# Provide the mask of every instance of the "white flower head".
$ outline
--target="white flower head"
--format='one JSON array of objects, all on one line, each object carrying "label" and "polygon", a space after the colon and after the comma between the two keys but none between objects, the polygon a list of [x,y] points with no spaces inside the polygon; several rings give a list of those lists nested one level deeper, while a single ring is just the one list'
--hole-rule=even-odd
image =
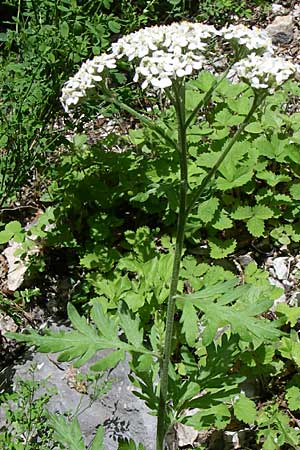
[{"label": "white flower head", "polygon": [[262,56],[251,53],[248,57],[234,64],[228,75],[234,81],[242,80],[248,83],[255,89],[266,89],[270,92],[273,92],[275,88],[283,83],[299,70],[297,66],[289,61],[281,57],[274,57],[268,54],[262,55]]},{"label": "white flower head", "polygon": [[265,53],[273,54],[274,52],[271,39],[266,31],[258,28],[257,27],[249,28],[242,24],[236,25],[231,25],[222,29],[222,34],[224,39],[229,41],[240,46],[244,47],[248,53],[253,52],[258,54]]},{"label": "white flower head", "polygon": [[116,67],[116,62],[114,56],[110,54],[103,54],[91,60],[86,61],[75,75],[67,81],[62,89],[61,102],[66,112],[69,111],[70,106],[77,104],[80,98],[86,96],[87,90],[96,86],[96,83],[102,81],[103,77],[102,74],[105,68],[111,69]]}]

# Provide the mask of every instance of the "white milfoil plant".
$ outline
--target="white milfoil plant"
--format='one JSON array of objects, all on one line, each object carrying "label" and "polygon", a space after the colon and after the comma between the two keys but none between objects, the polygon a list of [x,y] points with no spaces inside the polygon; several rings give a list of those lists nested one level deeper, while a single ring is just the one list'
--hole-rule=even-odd
[{"label": "white milfoil plant", "polygon": [[[297,71],[297,66],[281,58],[274,57],[270,40],[265,31],[255,28],[249,29],[241,25],[234,25],[218,30],[212,26],[195,23],[182,22],[170,25],[146,28],[121,38],[112,45],[111,52],[94,58],[84,63],[78,73],[65,84],[61,99],[66,112],[83,97],[87,95],[88,90],[99,84],[104,99],[133,114],[143,122],[150,126],[178,152],[180,164],[179,206],[176,239],[176,244],[167,310],[164,347],[162,353],[158,358],[160,366],[160,396],[157,411],[158,419],[156,445],[156,450],[163,450],[165,436],[171,420],[168,414],[168,398],[169,380],[168,375],[175,310],[175,302],[178,291],[178,280],[187,218],[201,197],[211,180],[239,137],[251,120],[255,111],[268,93],[274,90]],[[202,108],[207,106],[215,89],[224,76],[237,81],[241,79],[253,88],[253,103],[240,126],[224,145],[219,158],[203,178],[199,186],[190,191],[188,179],[188,155],[187,130]],[[177,140],[173,140],[169,135],[142,114],[137,112],[120,101],[108,88],[108,80],[106,76],[110,69],[117,67],[118,61],[124,57],[135,66],[135,82],[142,80],[142,87],[160,90],[166,94],[175,108],[178,128]],[[202,69],[213,66],[210,62],[210,54],[212,62],[216,57],[216,53],[224,48],[224,43],[231,44],[234,56],[228,57],[228,69],[222,77],[218,77],[206,94],[186,118],[185,78]]]}]

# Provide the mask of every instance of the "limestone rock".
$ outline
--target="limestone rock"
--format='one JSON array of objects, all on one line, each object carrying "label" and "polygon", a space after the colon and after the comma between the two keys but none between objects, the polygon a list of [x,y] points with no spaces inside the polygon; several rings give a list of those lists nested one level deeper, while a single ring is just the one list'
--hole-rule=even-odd
[{"label": "limestone rock", "polygon": [[294,30],[293,17],[290,15],[286,15],[282,16],[277,16],[274,20],[266,29],[268,33],[271,38],[274,45],[279,44],[288,44],[292,42],[294,35]]}]

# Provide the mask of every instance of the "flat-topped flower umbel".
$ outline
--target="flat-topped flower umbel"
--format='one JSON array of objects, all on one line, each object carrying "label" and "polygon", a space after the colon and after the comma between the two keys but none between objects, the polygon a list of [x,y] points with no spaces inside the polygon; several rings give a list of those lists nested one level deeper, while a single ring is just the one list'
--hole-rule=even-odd
[{"label": "flat-topped flower umbel", "polygon": [[116,68],[118,60],[124,58],[133,63],[135,69],[134,82],[140,82],[143,89],[149,87],[162,90],[170,88],[175,81],[190,75],[200,70],[210,62],[208,48],[215,57],[216,47],[208,47],[215,39],[230,43],[234,49],[236,61],[229,73],[229,78],[233,78],[235,81],[241,79],[256,89],[267,89],[271,92],[297,71],[297,66],[281,58],[272,57],[273,51],[271,41],[266,32],[255,27],[251,29],[243,25],[231,25],[218,30],[214,26],[198,23],[181,22],[167,25],[148,27],[122,37],[116,42],[112,44],[110,53],[103,54],[85,62],[77,73],[63,87],[61,100],[66,112],[72,106],[77,104],[80,98],[85,97],[89,89],[93,88],[99,83],[104,83],[108,70]]}]

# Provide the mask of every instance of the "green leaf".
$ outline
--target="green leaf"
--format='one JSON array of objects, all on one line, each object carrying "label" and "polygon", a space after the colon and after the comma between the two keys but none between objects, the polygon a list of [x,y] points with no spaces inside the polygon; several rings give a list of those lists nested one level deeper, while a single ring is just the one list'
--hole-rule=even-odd
[{"label": "green leaf", "polygon": [[118,22],[114,20],[109,20],[108,22],[108,26],[110,30],[114,33],[119,33],[121,29],[121,24]]},{"label": "green leaf", "polygon": [[60,24],[59,28],[61,35],[64,39],[67,39],[69,35],[69,26],[67,22],[65,21]]},{"label": "green leaf", "polygon": [[287,175],[280,174],[276,174],[270,171],[264,170],[265,171],[258,172],[256,176],[259,179],[265,180],[269,186],[274,187],[278,184],[282,182],[287,182],[291,180],[291,177]]},{"label": "green leaf", "polygon": [[231,215],[231,217],[236,220],[242,220],[249,219],[252,215],[252,211],[250,206],[239,206]]},{"label": "green leaf", "polygon": [[286,316],[287,322],[290,322],[291,327],[294,327],[300,319],[300,307],[296,307],[294,306],[290,307],[288,304],[284,303],[278,303],[276,306],[276,312],[283,314]]},{"label": "green leaf", "polygon": [[245,131],[255,134],[259,134],[263,132],[263,129],[260,123],[261,122],[253,122],[246,126]]},{"label": "green leaf", "polygon": [[244,395],[241,394],[238,399],[234,404],[234,413],[237,419],[244,422],[248,424],[254,424],[256,417],[256,408],[255,403]]},{"label": "green leaf", "polygon": [[294,183],[296,184],[292,184],[290,188],[290,193],[293,199],[296,200],[300,200],[300,183]]},{"label": "green leaf", "polygon": [[93,303],[93,307],[91,313],[91,317],[98,329],[104,337],[111,341],[118,341],[117,334],[118,336],[118,326],[114,318],[111,317],[107,314],[105,314],[101,305],[100,301],[94,300]]},{"label": "green leaf", "polygon": [[125,301],[129,308],[132,312],[136,312],[144,305],[145,301],[145,297],[143,293],[141,293],[130,291],[131,292],[126,292],[123,296],[124,301]]},{"label": "green leaf", "polygon": [[213,197],[208,200],[201,202],[201,203],[198,208],[198,213],[197,215],[205,224],[211,221],[214,217],[215,213],[217,210],[219,205],[219,201],[217,198]]},{"label": "green leaf", "polygon": [[274,214],[271,208],[268,207],[263,205],[257,205],[252,208],[252,215],[260,219],[267,219],[272,218]]},{"label": "green leaf", "polygon": [[[73,305],[69,304],[68,307],[69,316],[75,330],[68,332],[51,332],[47,331],[43,337],[33,330],[28,334],[10,333],[10,337],[22,342],[26,342],[37,347],[42,352],[50,352],[54,353],[61,352],[58,358],[59,361],[67,361],[76,360],[73,367],[79,367],[84,364],[95,355],[98,350],[117,348],[115,349],[127,349],[128,345],[119,340],[115,333],[116,329],[114,321],[108,318],[112,323],[110,329],[113,333],[107,337],[99,335],[96,329],[90,324],[88,324],[85,318],[80,316]],[[96,324],[99,328],[100,332],[102,328],[105,332],[110,328],[107,324],[103,326],[103,314],[100,314],[101,308],[99,304],[95,309],[94,318]]]},{"label": "green leaf", "polygon": [[20,233],[22,230],[22,226],[20,222],[18,221],[11,221],[5,226],[5,230],[10,233],[15,234]]},{"label": "green leaf", "polygon": [[215,219],[212,224],[213,228],[220,230],[230,229],[233,225],[233,223],[228,214],[223,208],[217,215]]},{"label": "green leaf", "polygon": [[91,370],[96,371],[104,371],[108,369],[113,369],[120,361],[124,360],[125,356],[125,351],[123,350],[118,350],[112,352],[106,356],[102,358],[94,364],[91,366]]},{"label": "green leaf", "polygon": [[136,446],[135,442],[131,439],[130,440],[124,439],[120,439],[119,441],[118,450],[139,450],[145,450],[145,448],[142,444],[138,444],[138,449],[136,447]]},{"label": "green leaf", "polygon": [[4,244],[8,242],[13,236],[13,233],[11,232],[6,231],[8,230],[2,230],[0,233],[0,244]]},{"label": "green leaf", "polygon": [[90,450],[105,450],[104,445],[104,429],[102,426],[98,426],[96,434],[92,442],[92,444],[90,448]]},{"label": "green leaf", "polygon": [[129,343],[133,345],[137,349],[141,347],[143,342],[143,330],[140,326],[140,320],[138,315],[136,314],[134,318],[131,317],[129,313],[121,312],[120,315],[120,324],[122,328],[124,331]]},{"label": "green leaf", "polygon": [[[211,88],[213,84],[216,80],[216,77],[209,71],[202,70],[196,80],[193,83],[194,85],[203,91],[206,92]],[[180,2],[179,0],[178,3]]]},{"label": "green leaf", "polygon": [[287,388],[286,392],[285,397],[288,403],[288,406],[290,410],[295,411],[300,409],[300,391],[299,387],[293,386],[289,388]]},{"label": "green leaf", "polygon": [[248,230],[253,236],[258,237],[263,236],[264,230],[264,220],[261,219],[256,217],[253,217],[248,220],[246,225]]},{"label": "green leaf", "polygon": [[211,238],[210,240],[209,238],[208,244],[210,248],[210,256],[215,259],[220,259],[224,258],[230,254],[234,252],[235,249],[237,244],[236,240],[232,239],[225,240],[223,241],[215,238]]},{"label": "green leaf", "polygon": [[199,330],[198,325],[199,320],[195,309],[192,303],[193,302],[186,302],[183,307],[182,316],[180,320],[180,323],[182,323],[182,330],[185,335],[186,339],[187,342],[190,347],[193,347],[197,338],[199,334]]},{"label": "green leaf", "polygon": [[[79,423],[77,418],[71,420],[67,420],[64,416],[55,414],[50,414],[49,421],[50,426],[54,429],[54,436],[56,440],[68,449],[75,450],[86,450],[83,439],[80,429]],[[96,450],[101,450],[101,446],[100,448]]]}]

